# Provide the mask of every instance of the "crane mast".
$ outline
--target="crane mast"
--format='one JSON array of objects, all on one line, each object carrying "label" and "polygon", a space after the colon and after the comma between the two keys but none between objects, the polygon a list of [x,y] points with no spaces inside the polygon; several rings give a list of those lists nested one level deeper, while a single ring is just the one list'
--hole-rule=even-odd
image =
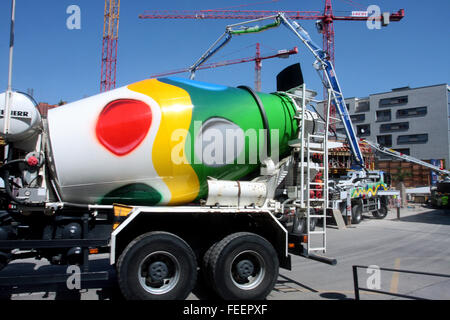
[{"label": "crane mast", "polygon": [[104,23],[102,53],[101,74],[100,91],[103,92],[108,91],[115,88],[116,84],[116,75],[117,53],[120,6],[120,0],[105,0]]}]

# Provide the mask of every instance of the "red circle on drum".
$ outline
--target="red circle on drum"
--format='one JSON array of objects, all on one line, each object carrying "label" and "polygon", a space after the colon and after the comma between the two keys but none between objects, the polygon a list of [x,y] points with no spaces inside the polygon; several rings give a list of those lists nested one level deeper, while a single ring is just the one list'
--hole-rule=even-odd
[{"label": "red circle on drum", "polygon": [[128,154],[135,150],[145,138],[150,128],[152,120],[152,114],[150,106],[143,102],[138,100],[128,99],[120,99],[111,102],[103,109],[99,116],[96,126],[96,134],[99,141],[104,147],[114,154],[119,156],[123,156]]}]

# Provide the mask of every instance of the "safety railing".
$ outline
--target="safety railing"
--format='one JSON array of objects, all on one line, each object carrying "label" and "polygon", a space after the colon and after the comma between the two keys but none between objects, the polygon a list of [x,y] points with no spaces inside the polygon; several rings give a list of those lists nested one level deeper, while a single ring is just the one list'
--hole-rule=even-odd
[{"label": "safety railing", "polygon": [[[353,272],[354,290],[355,300],[360,300],[360,291],[382,294],[403,298],[415,300],[429,300],[426,298],[420,297],[403,294],[390,292],[379,290],[359,287],[358,274],[358,268],[362,268],[367,269],[372,267],[367,266],[357,265],[353,265],[352,268]],[[389,271],[393,272],[402,273],[422,275],[435,277],[439,277],[450,278],[450,274],[444,274],[424,272],[416,271],[395,269],[387,268],[383,268],[379,267],[378,269],[384,271]]]}]

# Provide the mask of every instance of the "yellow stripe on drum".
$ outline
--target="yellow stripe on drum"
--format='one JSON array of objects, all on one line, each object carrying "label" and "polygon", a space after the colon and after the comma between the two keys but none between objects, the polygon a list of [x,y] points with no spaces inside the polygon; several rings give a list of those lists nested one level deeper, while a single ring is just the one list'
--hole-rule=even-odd
[{"label": "yellow stripe on drum", "polygon": [[[160,126],[153,145],[152,156],[152,161],[157,173],[161,177],[168,187],[171,193],[171,197],[169,204],[175,205],[192,201],[196,198],[199,192],[200,188],[198,177],[190,165],[186,157],[185,148],[185,143],[192,117],[193,105],[188,92],[178,87],[163,83],[155,79],[149,79],[129,85],[129,89],[149,96],[158,103],[161,109],[161,119]],[[176,155],[175,159],[172,154]]]}]

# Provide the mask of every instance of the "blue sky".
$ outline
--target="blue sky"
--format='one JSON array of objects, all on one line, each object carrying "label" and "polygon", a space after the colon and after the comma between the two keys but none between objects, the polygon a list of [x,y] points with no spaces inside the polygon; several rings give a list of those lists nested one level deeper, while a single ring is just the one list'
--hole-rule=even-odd
[{"label": "blue sky", "polygon": [[[345,97],[362,97],[372,93],[389,91],[393,88],[407,86],[416,87],[444,83],[449,83],[450,65],[448,54],[450,50],[450,0],[437,0],[428,2],[412,0],[334,0],[333,4],[336,15],[344,14],[338,11],[360,10],[371,4],[378,4],[383,11],[396,11],[401,8],[406,9],[406,17],[400,22],[391,23],[388,27],[380,30],[369,30],[364,22],[340,21],[335,22],[336,40],[336,69]],[[13,74],[13,89],[24,91],[33,87],[35,99],[41,102],[57,103],[60,99],[72,101],[99,93],[104,0],[17,0],[16,35]],[[134,0],[121,0],[117,76],[117,87],[147,78],[152,74],[190,66],[223,32],[226,26],[238,20],[138,20],[138,15],[146,10],[191,10],[223,8],[275,10],[323,10],[324,0],[281,0],[271,3],[266,0],[199,0],[195,1],[177,0],[156,1]],[[312,67],[313,58],[288,30],[281,27],[261,34],[237,37],[210,61],[219,61],[254,56],[256,42],[261,42],[263,54],[299,46],[300,53],[288,59],[273,59],[264,61],[262,71],[262,90],[268,92],[276,91],[275,77],[278,72],[290,64],[301,61],[306,83],[313,89],[322,92],[319,79]],[[209,82],[233,86],[254,84],[254,63],[246,63],[199,72],[196,79]],[[0,91],[5,91],[7,84],[10,4],[11,0],[2,0],[0,4]],[[71,3],[81,7],[81,30],[67,30],[66,25],[66,9]],[[322,44],[322,36],[317,33],[313,21],[300,21],[318,44]],[[243,7],[237,7],[246,3],[261,3]]]}]

